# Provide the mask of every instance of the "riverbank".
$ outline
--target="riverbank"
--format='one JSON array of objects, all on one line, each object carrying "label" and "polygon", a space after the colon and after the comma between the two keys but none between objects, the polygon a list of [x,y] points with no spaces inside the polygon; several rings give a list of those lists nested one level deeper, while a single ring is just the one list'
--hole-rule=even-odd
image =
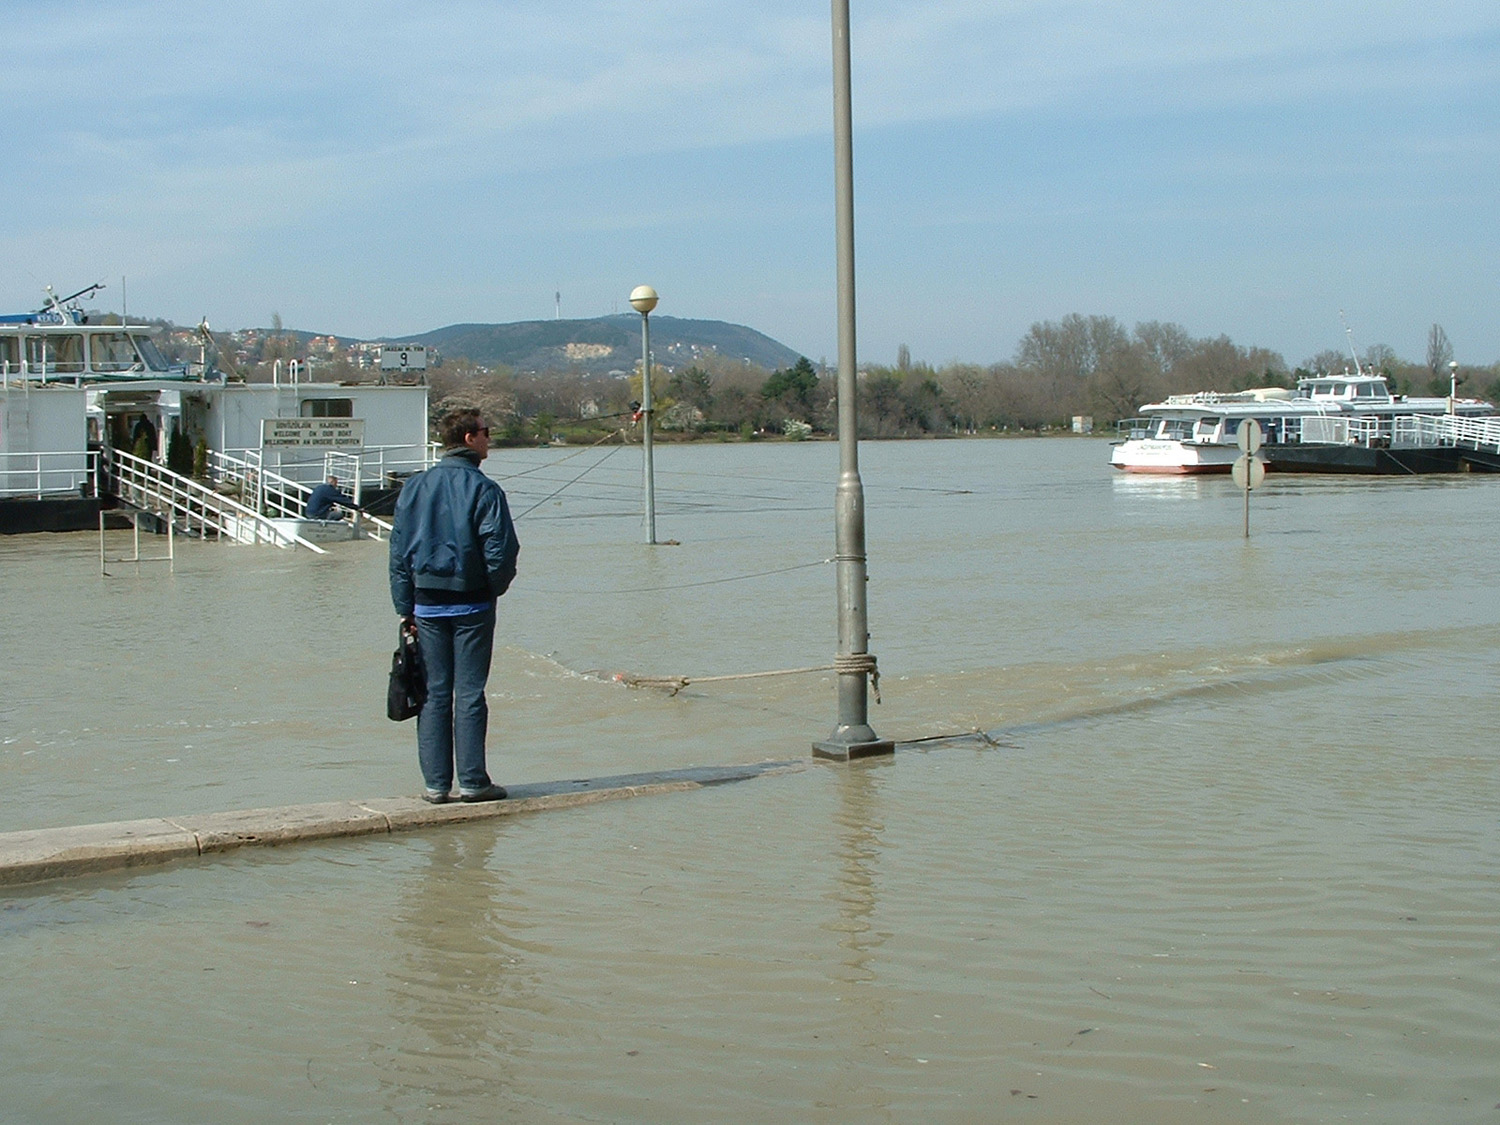
[{"label": "riverbank", "polygon": [[[762,444],[767,445],[836,443],[838,439],[835,433],[816,431],[799,437],[773,431],[743,431],[709,430],[688,431],[655,429],[652,440],[659,444],[687,445],[704,444]],[[1051,438],[1115,439],[1113,424],[1104,429],[1096,429],[1090,433],[1076,433],[1068,429],[991,429],[968,432],[926,432],[917,434],[861,435],[861,442],[922,442],[964,440],[1031,439]],[[607,439],[621,432],[621,428],[589,430],[570,427],[556,429],[551,442],[501,438],[492,439],[493,449],[516,449],[582,447],[605,444]],[[639,427],[622,428],[630,445],[640,442]]]}]

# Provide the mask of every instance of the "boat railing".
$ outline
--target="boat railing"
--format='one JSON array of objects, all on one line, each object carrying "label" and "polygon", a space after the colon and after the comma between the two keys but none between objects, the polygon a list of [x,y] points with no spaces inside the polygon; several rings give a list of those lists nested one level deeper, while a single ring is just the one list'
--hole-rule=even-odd
[{"label": "boat railing", "polygon": [[263,468],[260,450],[246,450],[243,456],[211,450],[208,456],[208,477],[220,487],[233,490],[240,502],[256,512],[276,518],[294,518],[302,513],[312,486],[291,480],[274,471]]},{"label": "boat railing", "polygon": [[[374,446],[338,452],[340,458],[338,475],[353,488],[357,481],[360,488],[391,487],[400,480],[434,465],[440,455],[440,448],[434,444],[406,445]],[[284,478],[311,486],[324,479],[328,473],[328,454],[324,451],[308,451],[304,454],[286,450],[275,451],[275,456],[268,458],[258,448],[237,448],[224,451],[226,457],[253,461],[277,472]]]},{"label": "boat railing", "polygon": [[1169,395],[1166,400],[1167,405],[1183,406],[1192,405],[1215,405],[1260,402],[1251,392],[1234,392],[1200,391]]},{"label": "boat railing", "polygon": [[1389,416],[1369,415],[1321,415],[1301,418],[1297,440],[1305,444],[1327,444],[1369,447],[1387,446],[1393,442],[1393,421]]},{"label": "boat railing", "polygon": [[[244,457],[210,451],[209,470],[211,477],[222,485],[237,489],[242,501],[255,510],[274,519],[304,519],[312,488],[309,484],[288,478],[275,470],[263,467],[261,450],[246,450]],[[354,516],[354,528],[377,540],[389,537],[392,526],[390,522],[357,509]],[[345,479],[359,481],[351,472],[350,462],[358,458],[356,454],[330,452],[325,458],[323,476],[335,475]],[[356,504],[362,499],[357,482],[352,491]]]},{"label": "boat railing", "polygon": [[98,456],[94,451],[44,451],[40,452],[0,452],[0,498],[57,498],[67,494],[80,496],[92,491],[97,476]]},{"label": "boat railing", "polygon": [[280,528],[273,520],[238,500],[189,477],[181,475],[151,461],[116,449],[106,448],[104,466],[116,495],[127,504],[169,520],[190,534],[195,532],[202,536],[228,537],[243,544],[269,543],[284,548],[303,546],[321,555],[323,549],[298,535]]},{"label": "boat railing", "polygon": [[1471,418],[1448,414],[1402,416],[1394,419],[1393,446],[1404,448],[1443,447],[1461,447],[1500,453],[1500,417]]}]

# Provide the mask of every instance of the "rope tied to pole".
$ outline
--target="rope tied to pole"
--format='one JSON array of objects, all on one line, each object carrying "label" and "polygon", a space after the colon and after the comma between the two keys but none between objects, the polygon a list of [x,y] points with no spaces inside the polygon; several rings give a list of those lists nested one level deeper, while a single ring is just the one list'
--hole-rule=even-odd
[{"label": "rope tied to pole", "polygon": [[664,689],[669,695],[674,696],[691,684],[733,681],[832,671],[841,673],[868,674],[871,678],[871,685],[876,703],[880,702],[878,668],[873,654],[861,653],[835,656],[835,664],[747,673],[697,677],[681,676],[640,676],[629,673],[616,673],[610,678],[629,687]]},{"label": "rope tied to pole", "polygon": [[840,674],[864,674],[869,676],[871,691],[877,704],[881,703],[879,684],[880,677],[876,658],[874,654],[866,652],[862,653],[836,654],[833,670]]}]

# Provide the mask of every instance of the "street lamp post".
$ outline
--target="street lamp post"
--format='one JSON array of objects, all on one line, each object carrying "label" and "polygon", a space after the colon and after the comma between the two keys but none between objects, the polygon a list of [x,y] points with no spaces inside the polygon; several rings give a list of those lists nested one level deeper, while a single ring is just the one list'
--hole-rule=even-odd
[{"label": "street lamp post", "polygon": [[812,744],[815,756],[841,761],[894,752],[894,742],[880,739],[868,724],[867,686],[876,669],[875,658],[868,650],[864,496],[858,468],[852,134],[849,0],[832,0],[837,258],[839,480],[835,500],[838,621],[839,646],[834,665],[838,680],[838,721],[829,738]]},{"label": "street lamp post", "polygon": [[649,285],[641,285],[633,289],[628,300],[642,316],[642,372],[643,380],[641,412],[643,418],[644,484],[648,544],[656,544],[653,460],[653,410],[649,329],[649,315],[659,301],[658,293]]}]

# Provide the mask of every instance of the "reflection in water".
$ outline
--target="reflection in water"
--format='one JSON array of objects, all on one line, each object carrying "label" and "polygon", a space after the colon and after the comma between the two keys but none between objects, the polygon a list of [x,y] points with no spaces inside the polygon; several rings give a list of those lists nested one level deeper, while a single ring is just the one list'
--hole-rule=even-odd
[{"label": "reflection in water", "polygon": [[877,977],[876,955],[886,936],[871,925],[878,905],[877,869],[881,851],[881,803],[876,771],[893,767],[894,758],[869,758],[834,767],[838,772],[839,805],[835,819],[839,843],[839,881],[828,897],[837,907],[837,918],[820,928],[837,935],[841,953],[836,968],[840,1004],[836,1008],[844,1050],[857,1053],[829,1076],[833,1086],[822,1103],[860,1112],[860,1120],[890,1120],[891,1094],[880,1085],[867,1081],[869,1073],[880,1073],[892,1043],[895,1016]]},{"label": "reflection in water", "polygon": [[498,1013],[531,992],[508,937],[520,924],[521,910],[503,878],[490,866],[500,830],[494,825],[471,825],[436,831],[419,842],[430,851],[426,870],[411,874],[394,930],[404,952],[402,967],[393,973],[393,1030],[402,1038],[386,1045],[386,1068],[381,1080],[386,1108],[399,1119],[441,1120],[443,1109],[454,1111],[511,1090],[515,1083],[509,1059],[516,1048],[510,1024]]},{"label": "reflection in water", "polygon": [[1218,489],[1224,486],[1213,481],[1211,475],[1199,474],[1161,474],[1116,472],[1111,479],[1114,494],[1135,499],[1169,501],[1185,501],[1196,500],[1204,495],[1206,489]]}]

